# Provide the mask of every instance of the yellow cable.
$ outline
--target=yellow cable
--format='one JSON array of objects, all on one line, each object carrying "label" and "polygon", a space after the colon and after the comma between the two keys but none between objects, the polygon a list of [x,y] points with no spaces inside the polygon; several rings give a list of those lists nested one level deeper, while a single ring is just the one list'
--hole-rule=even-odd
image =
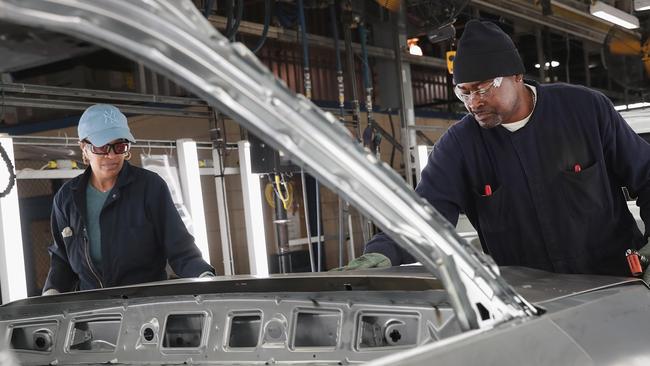
[{"label": "yellow cable", "polygon": [[[289,196],[287,186],[284,180],[280,181],[280,175],[276,174],[275,177],[276,192],[279,198],[283,204],[284,209],[287,210],[288,208],[288,199],[289,201],[288,194]],[[282,194],[281,183],[284,188],[286,192],[286,196]]]},{"label": "yellow cable", "polygon": [[[281,193],[277,193],[279,198],[283,202],[283,206],[287,211],[291,211],[293,199],[293,187],[292,183],[281,182],[282,185],[284,185],[286,193],[286,197],[281,195]],[[280,177],[276,176],[276,184],[270,182],[265,186],[264,192],[264,196],[266,200],[270,207],[275,208],[275,203],[274,194],[280,190],[276,190],[276,185]]]}]

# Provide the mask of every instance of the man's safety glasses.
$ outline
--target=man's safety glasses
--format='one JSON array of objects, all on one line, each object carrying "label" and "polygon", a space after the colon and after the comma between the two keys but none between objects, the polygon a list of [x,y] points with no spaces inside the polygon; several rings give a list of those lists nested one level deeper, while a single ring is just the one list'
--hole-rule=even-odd
[{"label": "man's safety glasses", "polygon": [[458,85],[455,86],[454,89],[456,95],[463,103],[467,103],[471,98],[474,95],[478,96],[479,100],[485,100],[490,94],[493,88],[499,88],[503,80],[503,77],[498,77],[493,79],[488,86],[471,91],[467,90],[460,89]]},{"label": "man's safety glasses", "polygon": [[123,154],[127,153],[130,149],[130,143],[127,141],[120,141],[115,143],[109,144],[111,143],[101,146],[95,146],[86,140],[83,141],[87,143],[86,144],[87,149],[94,154],[99,155],[108,155],[111,149],[113,150],[114,154]]}]

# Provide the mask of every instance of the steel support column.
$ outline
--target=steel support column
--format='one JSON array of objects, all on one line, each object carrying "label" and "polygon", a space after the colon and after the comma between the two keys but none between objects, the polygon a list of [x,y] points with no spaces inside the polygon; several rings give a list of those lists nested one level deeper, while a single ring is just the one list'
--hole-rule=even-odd
[{"label": "steel support column", "polygon": [[407,47],[406,10],[405,2],[401,2],[399,12],[396,23],[397,29],[395,35],[396,71],[398,75],[398,82],[400,93],[400,111],[402,134],[403,157],[405,169],[406,180],[411,188],[413,185],[413,177],[411,149],[415,146],[416,140],[416,131],[409,127],[415,125],[414,109],[411,73],[410,64],[404,60],[403,54]]}]

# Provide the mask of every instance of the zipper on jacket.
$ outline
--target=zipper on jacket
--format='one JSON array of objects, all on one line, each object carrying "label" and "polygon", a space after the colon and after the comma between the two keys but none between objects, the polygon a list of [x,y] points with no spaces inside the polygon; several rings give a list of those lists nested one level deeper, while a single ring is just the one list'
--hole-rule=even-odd
[{"label": "zipper on jacket", "polygon": [[84,230],[85,255],[88,266],[91,272],[98,282],[100,288],[103,288],[103,284],[100,278],[96,273],[93,268],[93,264],[91,262],[89,252],[89,241],[87,233],[87,230],[84,226],[83,232]]}]

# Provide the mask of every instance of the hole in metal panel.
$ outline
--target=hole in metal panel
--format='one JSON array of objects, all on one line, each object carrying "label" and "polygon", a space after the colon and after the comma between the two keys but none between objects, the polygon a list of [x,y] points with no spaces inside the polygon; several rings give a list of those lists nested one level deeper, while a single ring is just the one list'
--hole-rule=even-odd
[{"label": "hole in metal panel", "polygon": [[294,338],[294,345],[296,348],[301,347],[336,347],[338,339],[338,332],[341,320],[341,314],[337,311],[321,312],[317,313],[309,312],[301,312],[297,314]]},{"label": "hole in metal panel", "polygon": [[365,315],[361,317],[359,328],[358,348],[362,349],[380,347],[388,347],[414,345],[417,343],[417,339],[419,327],[419,319],[417,315],[392,314],[374,314],[372,315]]},{"label": "hole in metal panel", "polygon": [[147,341],[152,341],[154,337],[154,332],[152,328],[148,327],[146,327],[143,332],[143,338]]},{"label": "hole in metal panel", "polygon": [[73,325],[69,348],[72,351],[101,352],[112,352],[116,350],[121,322],[121,318],[111,318],[109,319],[83,320],[76,320]]},{"label": "hole in metal panel", "polygon": [[163,347],[168,348],[195,348],[200,346],[202,334],[205,318],[205,314],[174,314],[168,316],[165,328],[163,343]]},{"label": "hole in metal panel", "polygon": [[52,323],[18,326],[12,328],[10,343],[12,349],[19,350],[46,352],[50,352],[54,343],[54,332],[56,329],[57,324],[53,321]]},{"label": "hole in metal panel", "polygon": [[231,318],[230,332],[229,337],[228,346],[232,348],[246,348],[257,347],[261,329],[261,315],[238,315]]}]

